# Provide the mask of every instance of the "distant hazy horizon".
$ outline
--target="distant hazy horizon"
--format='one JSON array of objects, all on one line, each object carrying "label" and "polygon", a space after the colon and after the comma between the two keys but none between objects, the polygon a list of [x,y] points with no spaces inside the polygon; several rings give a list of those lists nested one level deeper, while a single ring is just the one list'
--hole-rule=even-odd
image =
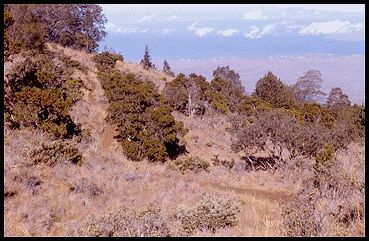
[{"label": "distant hazy horizon", "polygon": [[103,12],[107,18],[106,28],[108,35],[100,44],[100,51],[106,47],[121,53],[127,61],[138,63],[144,54],[144,48],[147,44],[153,61],[160,70],[164,59],[168,60],[170,67],[177,73],[182,72],[186,74],[193,73],[201,74],[210,79],[213,71],[217,66],[228,65],[239,73],[248,93],[252,92],[256,82],[260,78],[269,70],[276,74],[285,84],[292,84],[309,69],[319,69],[322,73],[323,82],[322,89],[328,93],[332,87],[341,87],[354,103],[365,103],[365,59],[364,55],[365,37],[364,19],[365,11],[364,4],[259,4],[210,4],[200,4],[170,5],[160,4],[140,5],[102,4]]}]

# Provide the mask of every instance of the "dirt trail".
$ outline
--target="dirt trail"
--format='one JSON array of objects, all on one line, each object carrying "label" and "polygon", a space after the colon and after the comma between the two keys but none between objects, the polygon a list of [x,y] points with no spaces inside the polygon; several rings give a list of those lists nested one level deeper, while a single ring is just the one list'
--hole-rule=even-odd
[{"label": "dirt trail", "polygon": [[82,124],[82,128],[90,130],[91,135],[96,141],[98,145],[97,146],[102,152],[109,153],[115,147],[119,145],[113,137],[115,134],[115,126],[108,124],[105,120],[107,113],[108,103],[105,98],[103,89],[97,77],[97,71],[95,64],[92,60],[92,54],[87,53],[66,48],[61,48],[57,46],[49,46],[53,50],[60,51],[71,58],[71,59],[79,62],[88,68],[87,75],[77,70],[74,74],[73,77],[82,79],[86,87],[83,91],[83,95],[82,100],[77,103],[71,114],[72,116],[77,122]]},{"label": "dirt trail", "polygon": [[254,196],[255,198],[262,199],[266,199],[270,201],[271,202],[276,202],[281,204],[284,203],[288,202],[292,202],[296,200],[296,196],[282,192],[274,191],[269,191],[255,188],[243,187],[239,187],[227,186],[217,183],[205,182],[207,183],[203,183],[203,187],[221,191],[225,191],[225,192],[238,194],[240,196]]}]

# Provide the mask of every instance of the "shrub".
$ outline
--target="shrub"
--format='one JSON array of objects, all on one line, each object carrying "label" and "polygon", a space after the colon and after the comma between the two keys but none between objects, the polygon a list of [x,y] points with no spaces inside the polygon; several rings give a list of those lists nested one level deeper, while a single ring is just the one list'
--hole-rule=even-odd
[{"label": "shrub", "polygon": [[33,164],[37,164],[42,163],[52,166],[59,162],[65,161],[80,165],[82,161],[82,156],[76,147],[67,142],[62,141],[58,140],[50,143],[43,142],[40,147],[34,149],[30,151],[30,156],[32,156]]},{"label": "shrub", "polygon": [[218,229],[229,226],[233,226],[237,224],[239,220],[239,215],[243,202],[234,197],[219,195],[212,196],[208,195],[204,195],[200,200],[191,207],[184,207],[180,208],[178,212],[178,216],[181,221],[183,230],[189,234],[193,233],[194,230],[199,229],[208,229],[214,232]]},{"label": "shrub", "polygon": [[169,230],[166,218],[160,215],[160,208],[150,204],[138,210],[130,210],[125,208],[121,208],[116,211],[101,215],[92,215],[86,223],[82,231],[82,236],[99,237],[103,236],[114,237],[166,237],[170,236]]},{"label": "shrub", "polygon": [[315,163],[304,163],[303,189],[298,194],[298,199],[293,203],[288,203],[284,208],[284,221],[286,228],[286,235],[291,236],[364,236],[365,220],[364,222],[365,212],[364,204],[365,202],[365,195],[364,148],[357,145],[350,145],[346,150],[339,150],[335,153],[332,146],[328,146],[317,155]]},{"label": "shrub", "polygon": [[122,55],[117,53],[107,51],[103,51],[102,53],[94,55],[93,58],[92,58],[95,63],[98,70],[101,71],[108,71],[114,68],[117,60],[125,61]]},{"label": "shrub", "polygon": [[282,107],[289,108],[293,107],[295,104],[295,100],[291,91],[283,84],[281,80],[276,77],[270,70],[267,74],[256,83],[255,95],[259,96],[262,99],[272,104],[273,108],[278,108]]},{"label": "shrub", "polygon": [[[13,23],[7,25],[6,38],[8,48],[13,54],[25,49],[43,49],[46,42],[51,42],[78,49],[83,49],[89,52],[96,50],[98,46],[98,42],[104,38],[107,34],[104,30],[104,23],[106,23],[106,19],[102,12],[102,7],[94,4],[40,4],[6,4],[4,7],[11,17]],[[9,16],[6,21],[9,22]]]},{"label": "shrub", "polygon": [[117,129],[119,133],[116,137],[121,144],[124,152],[127,157],[132,160],[137,161],[147,158],[151,161],[158,161],[165,162],[168,157],[171,158],[175,157],[181,150],[178,137],[184,135],[186,131],[183,126],[183,123],[177,122],[171,114],[172,108],[162,103],[161,96],[158,92],[153,82],[149,81],[145,82],[131,74],[123,76],[118,70],[109,72],[99,72],[98,75],[109,101],[107,121],[117,125]]},{"label": "shrub", "polygon": [[215,156],[211,159],[211,163],[212,162],[214,166],[218,166],[221,165],[225,167],[230,169],[234,167],[235,166],[235,162],[234,159],[231,159],[231,161],[227,160],[226,159],[222,160],[219,159],[219,155],[213,155]]},{"label": "shrub", "polygon": [[193,157],[192,156],[190,157],[184,157],[177,159],[170,163],[170,167],[174,169],[178,170],[182,172],[182,174],[186,173],[189,171],[193,171],[196,173],[201,171],[204,170],[208,172],[209,172],[210,168],[210,163],[197,156]]},{"label": "shrub", "polygon": [[8,126],[12,128],[29,127],[40,128],[52,134],[57,138],[69,138],[80,133],[80,129],[72,120],[68,112],[76,102],[82,98],[82,93],[80,90],[83,85],[83,81],[71,79],[72,69],[68,69],[67,64],[61,61],[60,56],[48,52],[46,53],[37,55],[33,58],[28,58],[23,62],[15,66],[7,76],[4,85],[5,120]]}]

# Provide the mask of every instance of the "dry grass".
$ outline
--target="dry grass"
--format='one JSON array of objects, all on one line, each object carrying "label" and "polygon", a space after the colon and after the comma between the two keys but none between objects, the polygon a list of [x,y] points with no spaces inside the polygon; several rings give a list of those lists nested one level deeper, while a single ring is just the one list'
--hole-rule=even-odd
[{"label": "dry grass", "polygon": [[[83,165],[79,166],[69,163],[57,163],[53,168],[42,163],[28,167],[24,164],[30,160],[29,151],[42,142],[46,142],[51,139],[47,134],[32,130],[10,131],[5,128],[4,151],[4,236],[63,236],[82,229],[91,216],[100,216],[113,211],[122,206],[126,206],[133,210],[138,210],[149,203],[157,203],[160,210],[160,217],[175,217],[179,206],[192,207],[205,192],[211,195],[233,195],[244,202],[239,213],[239,220],[235,226],[216,229],[215,233],[205,230],[197,230],[191,235],[196,236],[285,236],[285,228],[282,207],[296,201],[297,195],[304,187],[304,180],[312,175],[307,168],[312,167],[312,160],[301,158],[288,162],[287,166],[273,174],[268,171],[248,172],[238,172],[222,166],[212,166],[210,172],[188,173],[182,174],[161,164],[128,161],[124,156],[119,145],[113,138],[114,128],[104,121],[107,104],[104,100],[102,89],[96,77],[94,65],[89,54],[56,46],[51,46],[85,65],[89,70],[87,75],[77,71],[76,73],[85,83],[90,90],[85,90],[84,100],[77,104],[72,113],[73,119],[82,124],[84,136],[77,146],[84,159]],[[206,116],[202,119],[192,118],[175,113],[176,120],[181,120],[190,131],[185,137],[189,154],[209,161],[216,155],[222,160],[239,160],[240,155],[231,151],[231,137],[226,130],[229,125],[224,116]],[[356,186],[365,185],[363,168],[364,158],[364,146],[352,145],[349,149],[338,153],[338,159],[342,166],[344,183],[352,183]],[[358,219],[345,228],[335,223],[326,228],[346,236],[362,235],[366,223]],[[136,65],[118,62],[117,66],[123,70],[130,69],[151,78],[156,78],[160,87],[161,72],[151,70],[149,74]],[[172,236],[184,235],[178,230],[180,222],[168,219],[168,227]],[[330,200],[322,200],[320,205],[322,209]],[[356,200],[361,200],[365,196],[359,196]]]}]

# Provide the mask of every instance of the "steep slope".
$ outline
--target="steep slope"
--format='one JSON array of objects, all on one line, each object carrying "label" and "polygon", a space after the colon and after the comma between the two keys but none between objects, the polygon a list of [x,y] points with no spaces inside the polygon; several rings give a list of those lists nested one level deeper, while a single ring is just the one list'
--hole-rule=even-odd
[{"label": "steep slope", "polygon": [[[93,55],[85,52],[74,50],[69,48],[65,48],[55,44],[48,44],[49,50],[61,52],[72,59],[79,62],[88,69],[87,74],[77,70],[74,74],[73,77],[82,79],[86,88],[82,89],[84,94],[82,101],[76,104],[71,114],[73,119],[78,123],[82,124],[82,127],[90,132],[92,138],[96,140],[97,148],[106,153],[113,152],[120,152],[119,145],[113,138],[116,133],[114,126],[106,123],[105,118],[107,114],[106,110],[108,106],[108,102],[104,96],[104,92],[96,75],[97,70],[92,59]],[[160,91],[164,88],[165,83],[172,80],[173,78],[157,70],[145,70],[141,65],[127,62],[117,61],[116,68],[124,73],[132,73],[144,80],[150,80],[154,82]]]}]

